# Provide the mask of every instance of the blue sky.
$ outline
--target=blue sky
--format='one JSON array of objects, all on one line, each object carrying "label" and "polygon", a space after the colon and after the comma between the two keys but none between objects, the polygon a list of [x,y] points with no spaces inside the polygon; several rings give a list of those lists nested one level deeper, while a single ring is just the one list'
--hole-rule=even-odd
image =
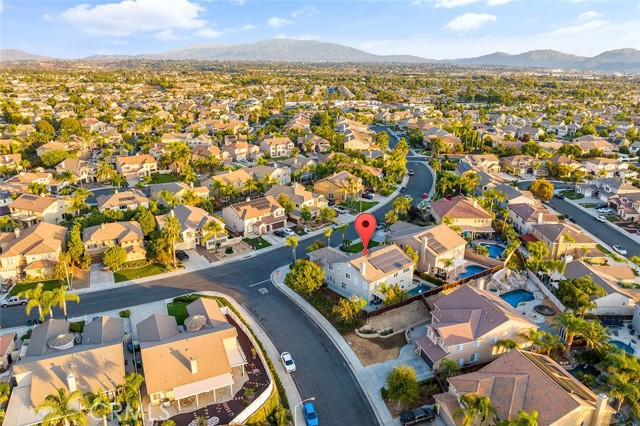
[{"label": "blue sky", "polygon": [[360,0],[287,1],[243,0],[0,0],[0,45],[4,48],[15,48],[38,54],[67,58],[77,58],[95,54],[128,54],[149,53],[205,43],[248,43],[271,38],[298,38],[340,43],[378,54],[412,54],[435,59],[477,56],[498,51],[518,53],[534,49],[554,49],[576,54],[592,56],[606,50],[628,47],[640,48],[640,0],[404,0],[382,1]]}]

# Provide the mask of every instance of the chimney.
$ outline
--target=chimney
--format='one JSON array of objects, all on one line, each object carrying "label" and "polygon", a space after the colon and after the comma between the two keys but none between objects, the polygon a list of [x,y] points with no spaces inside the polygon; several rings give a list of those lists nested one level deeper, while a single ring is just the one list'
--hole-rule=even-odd
[{"label": "chimney", "polygon": [[597,395],[597,397],[594,414],[593,415],[593,420],[590,424],[597,425],[602,424],[602,421],[607,414],[608,402],[609,397],[606,394],[602,393]]},{"label": "chimney", "polygon": [[540,224],[542,223],[543,217],[543,212],[538,212],[537,219],[537,223]]},{"label": "chimney", "polygon": [[191,181],[190,184],[190,188],[193,188],[194,186],[193,181]]},{"label": "chimney", "polygon": [[77,385],[76,380],[74,374],[70,373],[66,375],[67,386],[70,392],[75,392],[77,389]]},{"label": "chimney", "polygon": [[18,238],[20,237],[20,229],[17,227],[15,227],[14,230],[15,237]]},{"label": "chimney", "polygon": [[105,228],[105,224],[103,222],[101,225],[100,223],[100,228],[103,229]]},{"label": "chimney", "polygon": [[193,357],[191,357],[190,360],[190,366],[191,372],[192,374],[196,374],[198,373],[197,360]]},{"label": "chimney", "polygon": [[361,262],[359,270],[360,270],[360,274],[364,277],[366,272],[366,262],[362,261],[364,262]]},{"label": "chimney", "polygon": [[424,236],[422,238],[421,251],[420,256],[421,256],[426,252],[428,245],[428,241],[429,241],[428,237]]},{"label": "chimney", "polygon": [[476,209],[478,207],[478,203],[476,199],[474,197],[473,201],[473,205]]}]

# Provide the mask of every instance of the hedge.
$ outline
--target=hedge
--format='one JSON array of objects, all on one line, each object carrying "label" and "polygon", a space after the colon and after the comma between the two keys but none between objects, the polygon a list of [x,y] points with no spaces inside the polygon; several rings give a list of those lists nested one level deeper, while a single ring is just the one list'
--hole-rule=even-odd
[{"label": "hedge", "polygon": [[440,286],[444,285],[446,282],[443,280],[423,272],[420,272],[418,275],[424,280]]}]

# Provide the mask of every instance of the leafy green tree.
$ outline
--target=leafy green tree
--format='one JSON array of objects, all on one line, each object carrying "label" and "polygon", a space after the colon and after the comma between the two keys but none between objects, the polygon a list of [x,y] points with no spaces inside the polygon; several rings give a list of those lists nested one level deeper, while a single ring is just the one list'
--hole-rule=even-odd
[{"label": "leafy green tree", "polygon": [[482,425],[491,420],[492,415],[495,415],[496,411],[494,407],[492,406],[488,397],[472,393],[465,394],[460,397],[461,405],[454,413],[454,418],[461,420],[461,426],[469,426]]},{"label": "leafy green tree", "polygon": [[27,192],[35,195],[39,195],[48,194],[49,192],[48,188],[44,184],[37,182],[30,182],[27,188]]},{"label": "leafy green tree", "polygon": [[305,205],[302,208],[300,211],[302,220],[303,220],[306,222],[308,222],[312,220],[312,215],[311,211],[309,207]]},{"label": "leafy green tree", "polygon": [[554,185],[543,178],[538,180],[533,181],[529,189],[532,194],[546,201],[550,200],[553,196],[554,189]]},{"label": "leafy green tree", "polygon": [[285,246],[290,247],[292,250],[292,254],[293,264],[297,263],[296,262],[296,250],[298,246],[299,242],[299,238],[295,236],[287,236],[285,242]]},{"label": "leafy green tree", "polygon": [[383,131],[380,131],[376,136],[376,143],[380,149],[381,150],[385,152],[389,145],[389,136],[387,132]]},{"label": "leafy green tree", "polygon": [[388,227],[392,225],[398,221],[399,219],[397,213],[393,210],[389,210],[384,216],[384,221]]},{"label": "leafy green tree", "polygon": [[140,224],[142,231],[145,237],[149,236],[156,228],[156,221],[154,215],[146,208],[142,207],[138,207],[134,215],[133,219]]},{"label": "leafy green tree", "polygon": [[40,159],[43,165],[48,168],[55,166],[64,160],[68,158],[72,157],[72,155],[69,151],[61,150],[51,150],[44,152]]},{"label": "leafy green tree", "polygon": [[361,311],[368,303],[362,298],[356,295],[352,295],[349,299],[341,298],[337,305],[332,308],[332,312],[340,317],[343,321],[350,322],[354,322]]},{"label": "leafy green tree", "polygon": [[324,207],[320,209],[319,214],[320,218],[324,220],[325,221],[330,221],[334,220],[337,216],[337,212],[332,208],[330,207]]},{"label": "leafy green tree", "polygon": [[49,138],[51,138],[56,135],[55,134],[55,129],[52,124],[47,121],[43,119],[37,121],[35,126],[37,131],[44,134]]},{"label": "leafy green tree", "polygon": [[84,246],[82,241],[81,230],[80,224],[76,222],[72,227],[69,232],[67,244],[68,252],[71,258],[72,266],[79,262],[84,253]]},{"label": "leafy green tree", "polygon": [[501,422],[496,425],[498,426],[538,426],[538,412],[534,410],[530,413],[520,410],[516,416],[516,417],[511,420],[505,422]]},{"label": "leafy green tree", "polygon": [[549,255],[549,250],[545,243],[541,241],[537,241],[535,242],[529,242],[526,247],[529,253],[529,257],[526,262],[528,268],[535,272],[540,271],[542,264]]},{"label": "leafy green tree", "polygon": [[158,195],[166,204],[169,208],[173,208],[174,207],[180,203],[180,199],[171,192],[167,190],[161,190]]},{"label": "leafy green tree", "polygon": [[396,402],[400,406],[408,407],[416,404],[420,397],[420,390],[415,370],[410,365],[398,365],[391,370],[386,377],[385,384],[389,400]]},{"label": "leafy green tree", "polygon": [[60,130],[64,133],[69,135],[74,134],[79,134],[82,129],[81,125],[78,119],[74,117],[65,117],[60,120],[59,125]]},{"label": "leafy green tree", "polygon": [[305,295],[309,295],[317,290],[322,286],[325,275],[323,269],[315,263],[305,259],[301,259],[295,263],[291,270],[285,278],[284,283],[295,291]]},{"label": "leafy green tree", "polygon": [[283,207],[285,212],[287,215],[294,209],[295,205],[289,198],[286,194],[282,194],[278,195],[277,200],[281,207]]},{"label": "leafy green tree", "polygon": [[87,426],[87,417],[81,409],[75,408],[76,402],[82,403],[83,397],[82,391],[77,390],[69,393],[63,388],[59,388],[55,394],[47,395],[42,403],[36,407],[36,412],[46,411],[47,412],[42,421],[42,426]]},{"label": "leafy green tree", "polygon": [[406,215],[409,210],[411,207],[412,198],[398,197],[397,197],[392,201],[392,205],[393,211],[394,211],[399,215]]},{"label": "leafy green tree", "polygon": [[406,255],[411,259],[415,267],[419,260],[419,256],[418,254],[411,246],[407,245],[403,250]]},{"label": "leafy green tree", "polygon": [[606,295],[606,291],[592,280],[590,276],[585,276],[579,278],[563,280],[558,283],[557,297],[565,307],[581,315],[596,307],[596,303],[592,299]]},{"label": "leafy green tree", "polygon": [[0,422],[4,421],[5,414],[5,410],[4,408],[6,403],[9,399],[11,391],[11,388],[8,382],[0,382]]},{"label": "leafy green tree", "polygon": [[324,236],[327,237],[327,246],[330,246],[331,242],[331,236],[333,232],[333,228],[329,227],[324,230]]},{"label": "leafy green tree", "polygon": [[120,269],[123,266],[127,259],[127,254],[125,249],[118,245],[116,245],[106,249],[103,254],[102,261],[103,264],[111,269],[111,270],[116,271]]}]

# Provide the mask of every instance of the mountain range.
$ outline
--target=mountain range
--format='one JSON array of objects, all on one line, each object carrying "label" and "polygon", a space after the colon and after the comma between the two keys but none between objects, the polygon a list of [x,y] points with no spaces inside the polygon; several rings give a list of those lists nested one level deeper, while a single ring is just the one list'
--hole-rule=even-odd
[{"label": "mountain range", "polygon": [[[632,49],[622,49],[607,51],[593,57],[584,57],[551,50],[536,50],[514,55],[502,52],[471,58],[436,60],[409,55],[377,55],[343,45],[309,40],[279,39],[270,39],[248,44],[222,44],[218,43],[194,46],[157,53],[134,55],[95,55],[81,59],[100,61],[147,59],[168,60],[208,60],[231,61],[257,61],[327,63],[414,63],[447,64],[482,66],[531,67],[558,69],[556,68],[615,72],[640,72],[640,50]],[[50,60],[55,58],[33,55],[16,49],[0,49],[0,61]]]}]

